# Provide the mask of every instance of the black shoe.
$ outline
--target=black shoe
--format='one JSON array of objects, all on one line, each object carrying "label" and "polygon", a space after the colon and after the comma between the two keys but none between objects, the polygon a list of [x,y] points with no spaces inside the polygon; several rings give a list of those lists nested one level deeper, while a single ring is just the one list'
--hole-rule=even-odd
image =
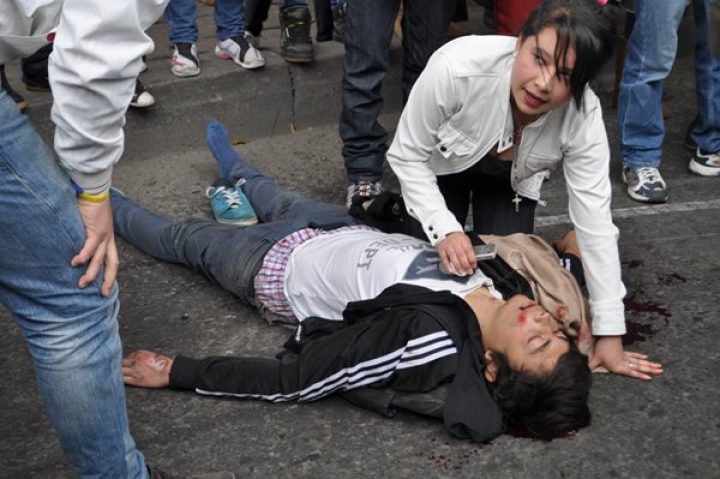
[{"label": "black shoe", "polygon": [[50,86],[48,78],[48,58],[53,49],[52,43],[41,48],[30,56],[21,60],[22,80],[28,90],[33,91],[50,91]]},{"label": "black shoe", "polygon": [[296,63],[303,63],[312,62],[314,58],[313,46],[310,34],[311,17],[310,12],[307,6],[295,6],[284,8],[280,10],[281,46],[281,55],[286,61]]},{"label": "black shoe", "polygon": [[235,479],[235,474],[228,472],[223,472],[200,474],[189,476],[183,476],[167,472],[153,466],[146,466],[150,475],[150,479]]},{"label": "black shoe", "polygon": [[155,104],[155,98],[151,95],[140,81],[138,78],[136,82],[134,94],[131,100],[130,105],[131,107],[140,108],[146,108],[151,106]]},{"label": "black shoe", "polygon": [[333,14],[333,40],[338,41],[336,42],[344,43],[345,27],[346,8],[346,4],[344,4],[334,9]]},{"label": "black shoe", "polygon": [[0,88],[6,92],[17,104],[21,112],[26,111],[29,107],[29,102],[12,88],[7,79],[5,72],[5,65],[0,65],[0,73],[1,79]]}]

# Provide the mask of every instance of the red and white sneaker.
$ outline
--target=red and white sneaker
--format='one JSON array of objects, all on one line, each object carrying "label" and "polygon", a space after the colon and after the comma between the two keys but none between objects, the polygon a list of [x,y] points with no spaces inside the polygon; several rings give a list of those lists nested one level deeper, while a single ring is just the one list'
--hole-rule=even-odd
[{"label": "red and white sneaker", "polygon": [[200,74],[199,60],[197,54],[197,48],[195,43],[174,43],[174,51],[171,63],[171,72],[178,77],[189,77],[196,76]]},{"label": "red and white sneaker", "polygon": [[260,52],[249,43],[245,36],[241,37],[238,36],[226,39],[218,43],[215,49],[215,53],[219,58],[231,60],[238,65],[246,69],[257,69],[265,66],[265,61]]}]

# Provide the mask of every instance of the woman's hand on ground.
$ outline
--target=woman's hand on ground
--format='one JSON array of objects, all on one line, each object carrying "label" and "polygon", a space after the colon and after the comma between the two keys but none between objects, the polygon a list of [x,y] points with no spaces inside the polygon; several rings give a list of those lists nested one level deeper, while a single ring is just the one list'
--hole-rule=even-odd
[{"label": "woman's hand on ground", "polygon": [[459,276],[464,276],[471,275],[477,265],[471,242],[465,233],[461,232],[454,232],[449,234],[437,244],[437,248],[440,259],[446,271]]},{"label": "woman's hand on ground", "polygon": [[657,376],[663,373],[662,364],[647,360],[647,355],[639,353],[625,351],[620,336],[604,336],[598,338],[595,344],[593,356],[589,364],[590,369],[594,371],[598,368],[603,367],[614,374],[618,374],[644,380],[650,380],[653,376]]},{"label": "woman's hand on ground", "polygon": [[146,350],[138,350],[127,355],[122,361],[122,368],[123,380],[125,384],[143,388],[152,388],[150,389],[164,388],[169,386],[169,378],[170,372],[173,362],[171,358]]}]

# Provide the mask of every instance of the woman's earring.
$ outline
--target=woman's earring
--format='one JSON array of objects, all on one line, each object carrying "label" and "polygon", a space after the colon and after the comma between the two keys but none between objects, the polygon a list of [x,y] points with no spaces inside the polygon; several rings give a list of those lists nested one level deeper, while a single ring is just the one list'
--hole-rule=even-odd
[{"label": "woman's earring", "polygon": [[518,50],[517,49],[513,51],[513,57],[516,58],[518,54]]}]

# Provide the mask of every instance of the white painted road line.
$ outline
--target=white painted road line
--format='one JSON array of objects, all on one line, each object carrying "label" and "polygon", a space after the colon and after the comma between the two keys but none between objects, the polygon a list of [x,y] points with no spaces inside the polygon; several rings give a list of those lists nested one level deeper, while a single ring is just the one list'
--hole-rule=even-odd
[{"label": "white painted road line", "polygon": [[[628,208],[615,209],[612,212],[614,220],[630,218],[638,216],[648,216],[662,214],[692,211],[715,209],[720,209],[720,199],[703,201],[679,203],[674,203],[655,205],[647,205]],[[556,216],[537,217],[535,221],[536,228],[547,227],[571,223],[570,219],[568,215],[554,215]]]}]

